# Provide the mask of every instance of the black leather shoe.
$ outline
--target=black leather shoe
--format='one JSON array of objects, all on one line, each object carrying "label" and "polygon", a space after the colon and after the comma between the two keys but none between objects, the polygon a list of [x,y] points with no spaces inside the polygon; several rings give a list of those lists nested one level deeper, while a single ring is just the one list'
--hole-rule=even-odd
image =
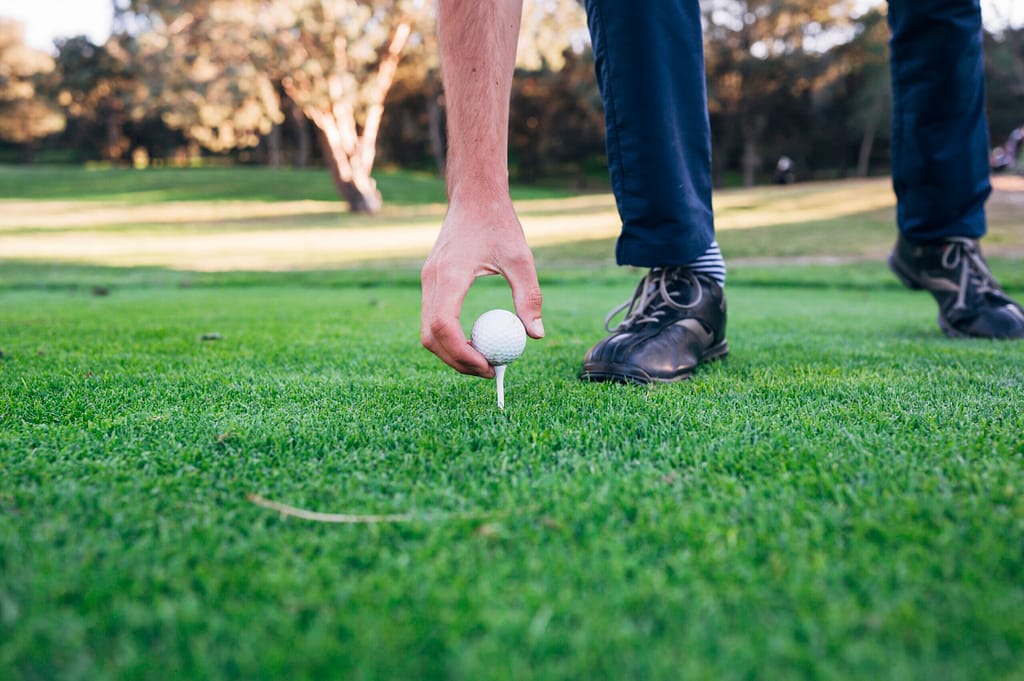
[{"label": "black leather shoe", "polygon": [[[726,305],[722,288],[709,276],[683,268],[653,268],[641,281],[631,299],[611,312],[605,320],[605,325],[610,334],[591,349],[584,359],[581,380],[648,384],[679,381],[690,378],[698,364],[723,357],[729,352],[725,337],[726,319]],[[627,316],[614,328],[609,327],[611,320],[624,310]]]},{"label": "black leather shoe", "polygon": [[1024,309],[1002,291],[982,255],[977,240],[957,237],[926,243],[914,244],[900,236],[888,260],[889,266],[900,280],[910,289],[929,291],[939,304],[938,324],[944,333],[952,338],[967,337],[1005,339],[1024,339]]}]

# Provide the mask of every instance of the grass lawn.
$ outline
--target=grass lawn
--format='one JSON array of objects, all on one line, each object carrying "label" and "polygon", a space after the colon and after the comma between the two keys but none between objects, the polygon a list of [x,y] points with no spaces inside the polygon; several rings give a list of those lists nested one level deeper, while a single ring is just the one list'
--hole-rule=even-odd
[{"label": "grass lawn", "polygon": [[[347,271],[203,272],[6,261],[0,269],[0,679],[681,679],[1020,679],[1024,665],[1024,344],[947,340],[938,333],[929,297],[902,290],[876,261],[832,266],[741,264],[728,282],[730,358],[701,370],[692,382],[653,389],[583,384],[574,378],[583,352],[600,337],[603,313],[630,293],[637,273],[618,271],[569,242],[539,249],[548,336],[508,369],[506,412],[496,410],[492,383],[453,374],[418,345],[418,281],[415,268],[366,262]],[[411,515],[403,522],[324,524],[287,517],[249,502],[249,494],[323,512]],[[463,321],[509,302],[508,289],[489,279],[472,291]],[[1001,256],[993,268],[1014,295],[1024,296],[1022,261]],[[829,256],[810,222],[783,223],[814,257]],[[819,219],[838,234],[850,216]],[[723,197],[764,207],[754,192]],[[1024,243],[1003,229],[1007,255]],[[78,201],[57,195],[12,202]]]},{"label": "grass lawn", "polygon": [[[262,167],[180,169],[170,168],[129,171],[113,168],[84,169],[64,166],[0,166],[0,199],[24,199],[47,200],[59,197],[64,200],[115,201],[138,205],[159,202],[237,201],[276,202],[302,199],[316,201],[339,201],[329,174],[321,168],[268,170]],[[378,186],[387,204],[414,205],[446,201],[445,186],[431,173],[392,171],[375,174]],[[566,190],[526,187],[515,187],[514,199],[554,198],[568,196]]]}]

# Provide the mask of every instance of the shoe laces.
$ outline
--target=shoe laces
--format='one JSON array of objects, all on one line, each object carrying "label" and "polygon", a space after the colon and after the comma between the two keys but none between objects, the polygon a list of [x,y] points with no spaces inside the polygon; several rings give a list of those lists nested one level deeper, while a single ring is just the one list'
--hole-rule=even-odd
[{"label": "shoe laces", "polygon": [[[670,309],[682,311],[691,309],[699,305],[703,297],[703,287],[693,272],[686,268],[666,268],[659,267],[651,269],[639,283],[630,299],[610,311],[604,321],[605,330],[612,333],[625,330],[637,325],[650,322],[657,322]],[[685,279],[692,289],[696,292],[692,302],[681,303],[676,301],[668,287],[670,281]],[[623,320],[612,328],[611,321],[624,310],[626,314]]]},{"label": "shoe laces", "polygon": [[979,294],[994,292],[1002,292],[978,248],[976,241],[968,238],[958,237],[952,237],[947,240],[948,244],[943,251],[941,263],[944,268],[952,270],[960,268],[958,292],[954,308],[962,309],[967,307],[966,298],[968,289],[972,288]]}]

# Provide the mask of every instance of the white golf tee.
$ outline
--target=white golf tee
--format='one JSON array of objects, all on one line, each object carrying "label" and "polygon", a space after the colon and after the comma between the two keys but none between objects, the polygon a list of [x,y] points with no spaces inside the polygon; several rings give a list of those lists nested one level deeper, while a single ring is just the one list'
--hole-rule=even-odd
[{"label": "white golf tee", "polygon": [[499,409],[504,409],[504,378],[506,366],[504,365],[497,365],[494,367],[495,371],[495,376],[497,391],[497,400]]}]

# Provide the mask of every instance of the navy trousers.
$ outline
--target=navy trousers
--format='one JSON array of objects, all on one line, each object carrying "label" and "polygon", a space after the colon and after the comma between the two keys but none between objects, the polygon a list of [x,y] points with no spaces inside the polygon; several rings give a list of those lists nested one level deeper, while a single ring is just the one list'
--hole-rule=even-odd
[{"label": "navy trousers", "polygon": [[[587,0],[586,7],[596,61],[597,78],[605,108],[608,160],[612,185],[623,226],[615,252],[619,264],[649,267],[687,264],[702,254],[715,237],[711,203],[711,151],[699,0]],[[915,243],[951,236],[981,237],[986,227],[984,204],[990,190],[988,167],[988,133],[984,110],[980,0],[890,0],[888,16],[892,34],[890,45],[894,103],[893,181],[898,200],[897,223],[904,236]]]}]

